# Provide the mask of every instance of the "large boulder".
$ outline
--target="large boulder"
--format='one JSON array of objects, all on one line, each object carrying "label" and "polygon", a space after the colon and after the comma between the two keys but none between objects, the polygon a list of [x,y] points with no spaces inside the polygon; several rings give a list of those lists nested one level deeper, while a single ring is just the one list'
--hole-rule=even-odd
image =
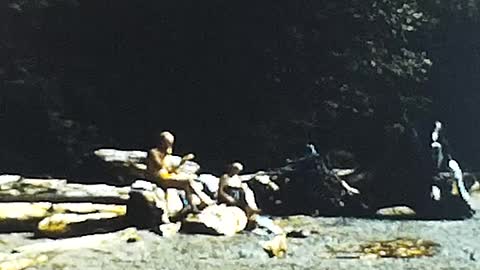
[{"label": "large boulder", "polygon": [[195,233],[204,233],[218,235],[224,235],[231,236],[245,229],[248,223],[248,219],[244,211],[237,207],[231,206],[227,206],[224,204],[219,205],[212,205],[205,208],[198,214],[189,214],[183,222],[182,229],[184,232]]}]

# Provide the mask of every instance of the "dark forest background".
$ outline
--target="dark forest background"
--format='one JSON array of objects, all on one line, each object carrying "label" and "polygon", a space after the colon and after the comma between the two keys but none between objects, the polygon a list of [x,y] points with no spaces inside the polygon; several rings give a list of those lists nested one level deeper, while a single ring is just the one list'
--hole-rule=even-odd
[{"label": "dark forest background", "polygon": [[248,171],[282,165],[286,158],[301,154],[307,142],[313,142],[320,152],[336,148],[352,150],[365,162],[380,158],[386,144],[385,131],[406,113],[428,144],[428,135],[436,118],[444,121],[456,157],[467,168],[480,170],[480,122],[478,105],[480,101],[480,26],[477,0],[427,1],[360,0],[244,1],[73,0],[13,0],[0,3],[0,172],[51,176],[98,177],[100,172],[92,152],[96,148],[146,149],[152,146],[158,131],[171,130],[177,135],[176,153],[194,152],[203,169],[218,173],[231,160],[242,160]]}]

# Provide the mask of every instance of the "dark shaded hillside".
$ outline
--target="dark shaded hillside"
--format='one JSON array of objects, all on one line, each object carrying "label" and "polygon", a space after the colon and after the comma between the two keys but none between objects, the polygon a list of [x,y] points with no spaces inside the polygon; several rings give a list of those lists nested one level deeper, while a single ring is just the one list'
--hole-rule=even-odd
[{"label": "dark shaded hillside", "polygon": [[[377,159],[382,152],[385,127],[398,121],[405,109],[420,124],[430,124],[429,97],[437,104],[457,104],[437,112],[451,127],[452,140],[469,142],[464,145],[453,143],[463,158],[474,164],[478,156],[469,151],[480,147],[474,140],[476,122],[468,114],[475,111],[475,72],[479,62],[468,52],[477,53],[475,42],[460,44],[454,40],[467,41],[476,27],[475,20],[460,12],[445,13],[446,7],[409,0],[407,6],[397,2],[355,1],[268,1],[251,5],[219,1],[178,1],[174,2],[142,1],[80,1],[11,2],[0,7],[1,36],[0,59],[1,98],[0,171],[32,174],[94,176],[98,173],[90,152],[100,145],[131,149],[143,149],[151,146],[155,132],[168,128],[178,136],[177,151],[183,153],[192,151],[206,170],[221,171],[225,163],[236,159],[244,161],[248,169],[278,166],[285,158],[303,150],[305,142],[315,142],[319,149],[340,148],[353,149],[365,161]],[[461,85],[461,93],[451,85]],[[469,64],[461,68],[464,59]],[[459,16],[466,19],[457,23]],[[459,1],[459,5],[470,3]],[[460,118],[466,122],[456,122]]]}]

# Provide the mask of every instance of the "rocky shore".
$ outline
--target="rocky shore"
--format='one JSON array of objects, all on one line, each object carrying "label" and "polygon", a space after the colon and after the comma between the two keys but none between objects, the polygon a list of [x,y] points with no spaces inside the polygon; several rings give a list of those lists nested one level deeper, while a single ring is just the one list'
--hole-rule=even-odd
[{"label": "rocky shore", "polygon": [[[170,237],[163,237],[148,231],[125,230],[106,235],[99,234],[92,237],[104,237],[91,246],[86,245],[64,249],[56,249],[45,250],[46,259],[24,269],[44,269],[55,270],[78,269],[252,269],[478,269],[480,265],[480,215],[476,214],[473,218],[465,220],[449,221],[404,220],[400,219],[364,219],[339,217],[327,218],[323,217],[315,218],[304,216],[292,216],[275,220],[291,232],[288,241],[288,251],[285,258],[270,258],[260,244],[268,238],[253,232],[245,232],[232,236],[218,236],[177,234]],[[432,256],[405,259],[399,258],[383,258],[361,254],[362,247],[373,242],[400,239],[414,239],[435,243]],[[31,234],[23,233],[0,234],[0,245],[2,252],[6,253],[24,246],[56,240],[42,239],[33,239]],[[477,193],[474,197],[475,202],[480,202],[480,197]],[[134,236],[125,237],[126,231]],[[46,246],[55,246],[52,242]]]}]

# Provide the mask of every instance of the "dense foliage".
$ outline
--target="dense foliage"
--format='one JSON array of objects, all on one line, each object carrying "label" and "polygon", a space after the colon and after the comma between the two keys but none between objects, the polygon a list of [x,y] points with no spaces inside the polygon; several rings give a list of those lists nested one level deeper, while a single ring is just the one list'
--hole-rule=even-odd
[{"label": "dense foliage", "polygon": [[[432,109],[432,100],[438,105],[449,104],[454,90],[447,88],[460,82],[446,79],[460,73],[450,70],[458,67],[458,55],[471,66],[460,74],[470,74],[479,67],[477,48],[470,35],[478,25],[477,1],[458,0],[449,2],[408,0],[404,1],[371,0],[363,1],[263,1],[252,5],[221,1],[115,1],[53,0],[31,1],[15,0],[0,6],[1,39],[0,50],[1,106],[2,120],[0,168],[5,171],[23,171],[32,173],[85,174],[94,169],[88,164],[92,149],[101,146],[142,149],[151,146],[154,133],[164,129],[174,130],[178,138],[177,150],[184,153],[190,151],[197,153],[198,159],[207,169],[219,170],[232,159],[244,160],[248,168],[277,165],[308,142],[314,142],[320,149],[351,148],[364,159],[376,159],[381,152],[385,127],[394,123],[405,113],[420,123],[435,116],[445,117],[458,130],[453,117],[447,116],[462,107],[459,97],[453,109],[438,112]],[[462,81],[467,88],[461,95],[473,97],[468,110],[473,110],[480,95],[471,91],[477,79],[471,75],[463,75]]]}]

